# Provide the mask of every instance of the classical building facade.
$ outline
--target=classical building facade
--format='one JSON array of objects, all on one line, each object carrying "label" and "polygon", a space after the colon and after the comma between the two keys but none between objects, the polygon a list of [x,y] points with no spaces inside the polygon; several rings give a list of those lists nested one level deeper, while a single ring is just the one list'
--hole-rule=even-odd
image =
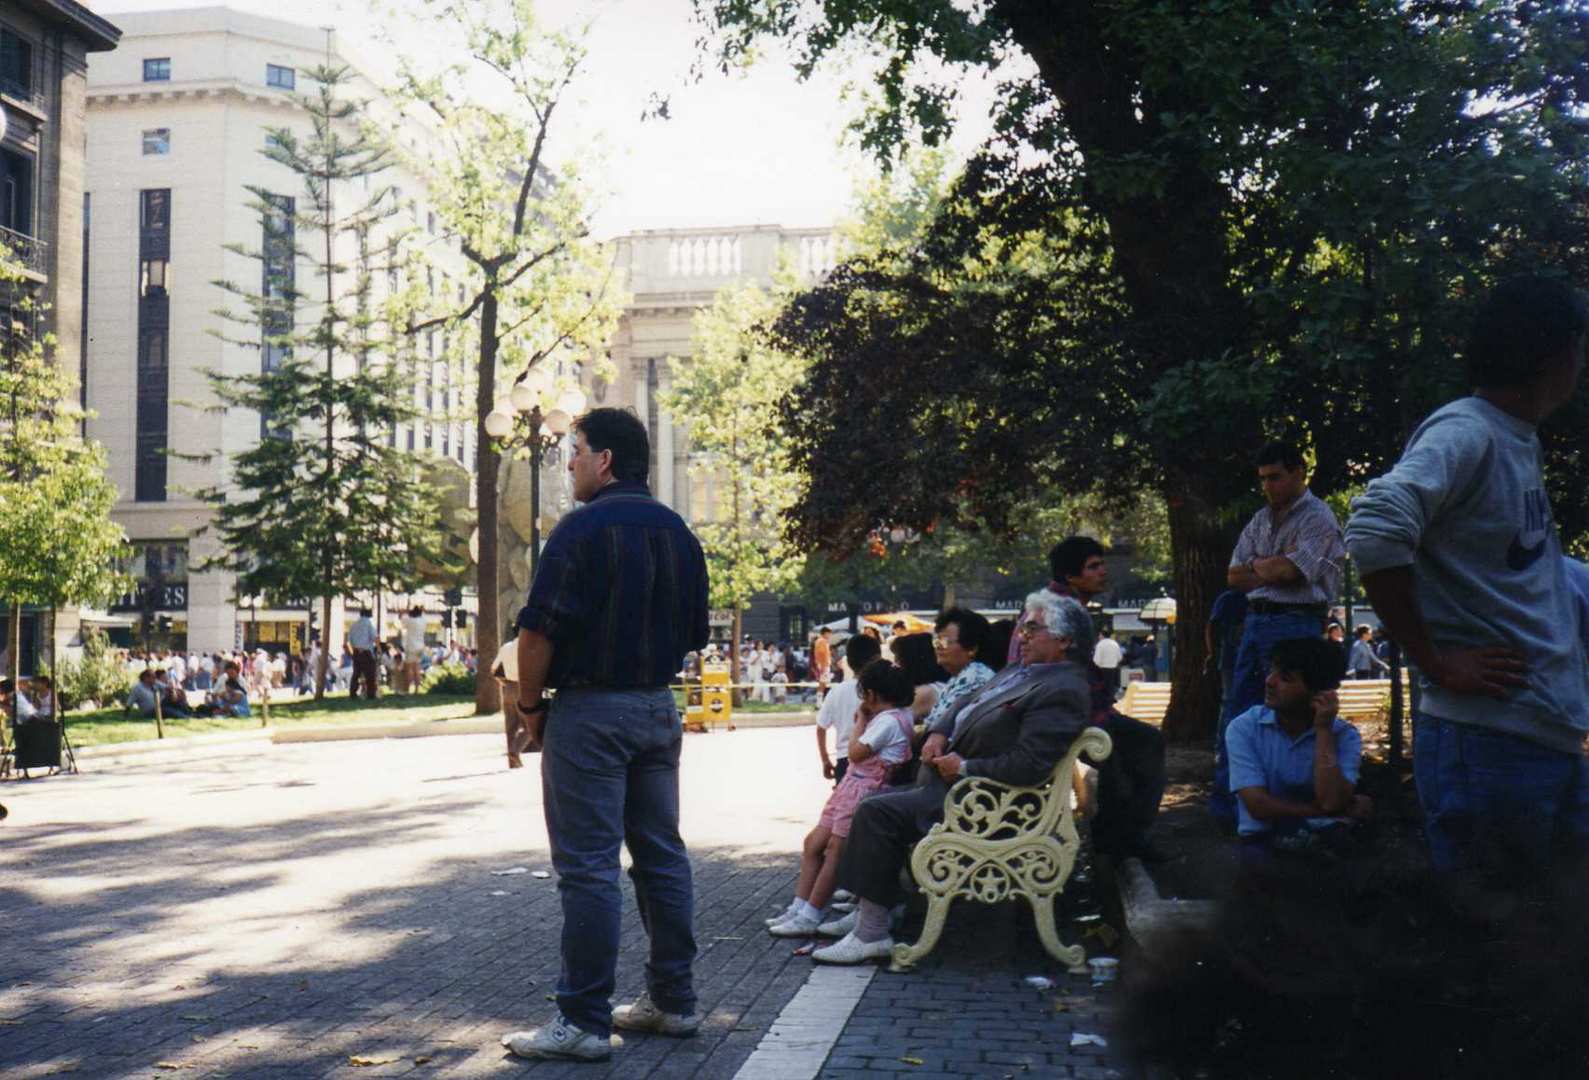
[{"label": "classical building facade", "polygon": [[[85,192],[85,109],[88,57],[115,49],[120,33],[117,27],[72,0],[6,0],[0,7],[0,239],[12,264],[20,267],[24,284],[44,306],[42,316],[23,331],[30,334],[48,331],[55,335],[54,359],[63,367],[81,377],[83,358],[84,239],[89,208]],[[44,632],[36,615],[29,613],[23,619],[23,670],[32,670]],[[75,613],[57,620],[56,643],[65,644],[77,631]],[[0,325],[11,328],[10,297],[0,297]]]},{"label": "classical building facade", "polygon": [[[213,512],[194,493],[216,483],[228,458],[254,444],[263,434],[259,414],[218,407],[205,373],[253,374],[272,364],[275,345],[238,344],[239,329],[215,313],[237,302],[215,283],[226,280],[258,285],[262,263],[237,251],[259,251],[265,260],[285,258],[279,228],[262,221],[251,187],[281,202],[304,198],[300,178],[263,154],[272,129],[285,128],[306,139],[311,124],[296,96],[315,92],[309,72],[323,64],[352,70],[346,95],[368,103],[360,119],[371,119],[413,148],[435,134],[384,105],[356,45],[330,31],[216,7],[122,16],[122,48],[89,64],[87,95],[91,231],[85,403],[97,414],[88,433],[108,446],[112,478],[122,495],[115,512],[138,552],[131,569],[140,586],[120,606],[169,629],[170,643],[200,650],[250,645],[299,650],[318,614],[303,607],[265,607],[237,594],[234,574],[195,568],[217,548],[203,530]],[[474,469],[473,390],[463,371],[445,362],[445,339],[439,330],[414,344],[424,372],[414,393],[425,418],[388,434],[394,445]],[[420,180],[398,165],[339,194],[345,205],[361,204],[374,191],[395,186],[398,226],[412,229],[435,269],[427,277],[431,293],[449,298],[462,288],[463,262],[454,242],[440,235]],[[338,603],[327,640],[338,649],[346,620]],[[301,260],[290,268],[300,283],[314,278],[313,265]],[[405,597],[387,597],[384,614]]]}]

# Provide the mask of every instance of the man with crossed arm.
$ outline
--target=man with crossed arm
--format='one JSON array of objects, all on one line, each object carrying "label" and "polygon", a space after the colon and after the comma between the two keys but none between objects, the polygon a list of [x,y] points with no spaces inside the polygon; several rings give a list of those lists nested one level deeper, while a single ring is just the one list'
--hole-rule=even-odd
[{"label": "man with crossed arm", "polygon": [[1307,489],[1307,470],[1299,448],[1290,443],[1272,442],[1261,450],[1254,461],[1267,505],[1257,512],[1244,529],[1233,552],[1226,580],[1230,588],[1245,594],[1249,604],[1230,685],[1216,730],[1215,776],[1209,810],[1226,827],[1235,823],[1235,808],[1230,791],[1225,729],[1235,717],[1262,702],[1272,646],[1283,639],[1320,636],[1330,606],[1338,595],[1346,550],[1341,528],[1332,511]]}]

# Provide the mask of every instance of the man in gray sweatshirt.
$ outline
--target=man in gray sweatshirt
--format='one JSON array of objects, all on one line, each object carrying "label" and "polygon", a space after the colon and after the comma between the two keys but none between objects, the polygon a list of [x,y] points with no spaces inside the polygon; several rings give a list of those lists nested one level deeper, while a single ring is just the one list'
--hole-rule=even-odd
[{"label": "man in gray sweatshirt", "polygon": [[1475,393],[1433,412],[1414,432],[1399,463],[1355,501],[1345,537],[1373,607],[1423,676],[1422,710],[1415,716],[1414,771],[1433,862],[1440,870],[1542,868],[1560,853],[1589,849],[1589,769],[1583,752],[1589,728],[1589,669],[1561,546],[1545,489],[1537,425],[1572,397],[1583,367],[1589,308],[1582,297],[1559,280],[1526,276],[1499,285],[1478,315],[1466,357]]}]

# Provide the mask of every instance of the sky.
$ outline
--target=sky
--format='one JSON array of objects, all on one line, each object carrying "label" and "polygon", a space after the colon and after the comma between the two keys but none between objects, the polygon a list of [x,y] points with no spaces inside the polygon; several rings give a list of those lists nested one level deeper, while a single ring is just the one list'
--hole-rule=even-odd
[{"label": "sky", "polygon": [[[595,148],[601,164],[597,177],[602,192],[594,232],[602,239],[642,229],[777,224],[791,227],[831,225],[846,214],[856,183],[874,169],[858,150],[840,145],[844,129],[857,106],[843,100],[844,74],[822,71],[805,84],[796,79],[786,55],[771,53],[747,74],[724,75],[713,70],[699,83],[688,80],[700,27],[692,20],[690,0],[543,0],[535,6],[541,18],[560,26],[591,19],[588,64],[573,89],[571,122],[556,149],[569,154]],[[353,40],[371,33],[372,5],[348,0],[229,0],[227,6],[313,25],[333,25]],[[967,86],[966,121],[955,142],[964,152],[987,130],[986,110],[992,89],[975,80]],[[90,7],[114,21],[116,12],[211,6],[200,0],[91,0]],[[656,92],[670,98],[670,118],[641,120]]]}]

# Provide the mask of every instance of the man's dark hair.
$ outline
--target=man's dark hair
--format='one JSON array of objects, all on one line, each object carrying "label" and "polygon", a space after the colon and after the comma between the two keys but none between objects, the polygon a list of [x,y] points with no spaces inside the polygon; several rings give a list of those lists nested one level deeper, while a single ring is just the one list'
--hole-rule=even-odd
[{"label": "man's dark hair", "polygon": [[852,672],[858,676],[867,665],[881,656],[881,645],[878,640],[864,634],[856,634],[851,636],[845,644],[845,658]]},{"label": "man's dark hair", "polygon": [[423,608],[418,605],[414,605],[410,610],[408,614],[412,617],[423,616]]},{"label": "man's dark hair", "polygon": [[359,612],[360,616],[366,618],[373,616],[373,611],[368,607],[360,607]]},{"label": "man's dark hair", "polygon": [[1253,463],[1255,468],[1267,465],[1279,464],[1287,470],[1293,472],[1304,467],[1304,460],[1301,450],[1296,444],[1282,440],[1276,440],[1268,443],[1256,454]]},{"label": "man's dark hair", "polygon": [[1080,535],[1066,538],[1054,546],[1047,555],[1051,575],[1055,581],[1064,582],[1067,578],[1080,575],[1087,561],[1094,556],[1103,556],[1106,550],[1098,540]]},{"label": "man's dark hair", "polygon": [[940,612],[935,621],[935,630],[941,632],[950,624],[957,626],[959,642],[963,648],[976,654],[976,658],[986,663],[986,658],[983,654],[988,637],[990,624],[984,616],[970,609],[959,607],[953,607]]},{"label": "man's dark hair", "polygon": [[859,676],[858,688],[861,693],[871,691],[894,707],[905,707],[912,704],[915,694],[915,686],[905,669],[890,663],[879,661],[868,665]]},{"label": "man's dark hair", "polygon": [[146,675],[152,680],[156,675],[156,670],[150,667],[146,667],[141,671],[139,673],[139,680],[142,681]]},{"label": "man's dark hair", "polygon": [[10,678],[0,679],[0,694],[8,694],[13,692],[14,688],[14,683]]},{"label": "man's dark hair", "polygon": [[584,435],[587,444],[593,452],[612,451],[611,471],[615,479],[625,482],[644,483],[648,480],[650,448],[646,428],[632,410],[610,407],[592,409],[573,422],[574,430]]},{"label": "man's dark hair", "polygon": [[1589,331],[1589,306],[1582,295],[1560,279],[1527,274],[1504,280],[1490,293],[1475,318],[1465,355],[1469,382],[1476,387],[1516,386],[1529,382],[1544,372],[1548,364],[1571,346],[1573,339]]},{"label": "man's dark hair", "polygon": [[833,628],[826,626],[822,626],[819,631],[819,636],[822,634],[831,634]]},{"label": "man's dark hair", "polygon": [[48,675],[36,675],[32,677],[31,682],[35,689],[49,689],[53,688],[53,681]]},{"label": "man's dark hair", "polygon": [[902,668],[914,686],[918,686],[946,681],[950,676],[937,662],[931,639],[932,635],[925,632],[896,635],[889,643],[896,664]]},{"label": "man's dark hair", "polygon": [[1341,683],[1344,671],[1345,657],[1341,645],[1322,638],[1308,638],[1283,639],[1275,644],[1271,653],[1271,666],[1275,670],[1299,675],[1310,692],[1315,693],[1336,689]]}]

